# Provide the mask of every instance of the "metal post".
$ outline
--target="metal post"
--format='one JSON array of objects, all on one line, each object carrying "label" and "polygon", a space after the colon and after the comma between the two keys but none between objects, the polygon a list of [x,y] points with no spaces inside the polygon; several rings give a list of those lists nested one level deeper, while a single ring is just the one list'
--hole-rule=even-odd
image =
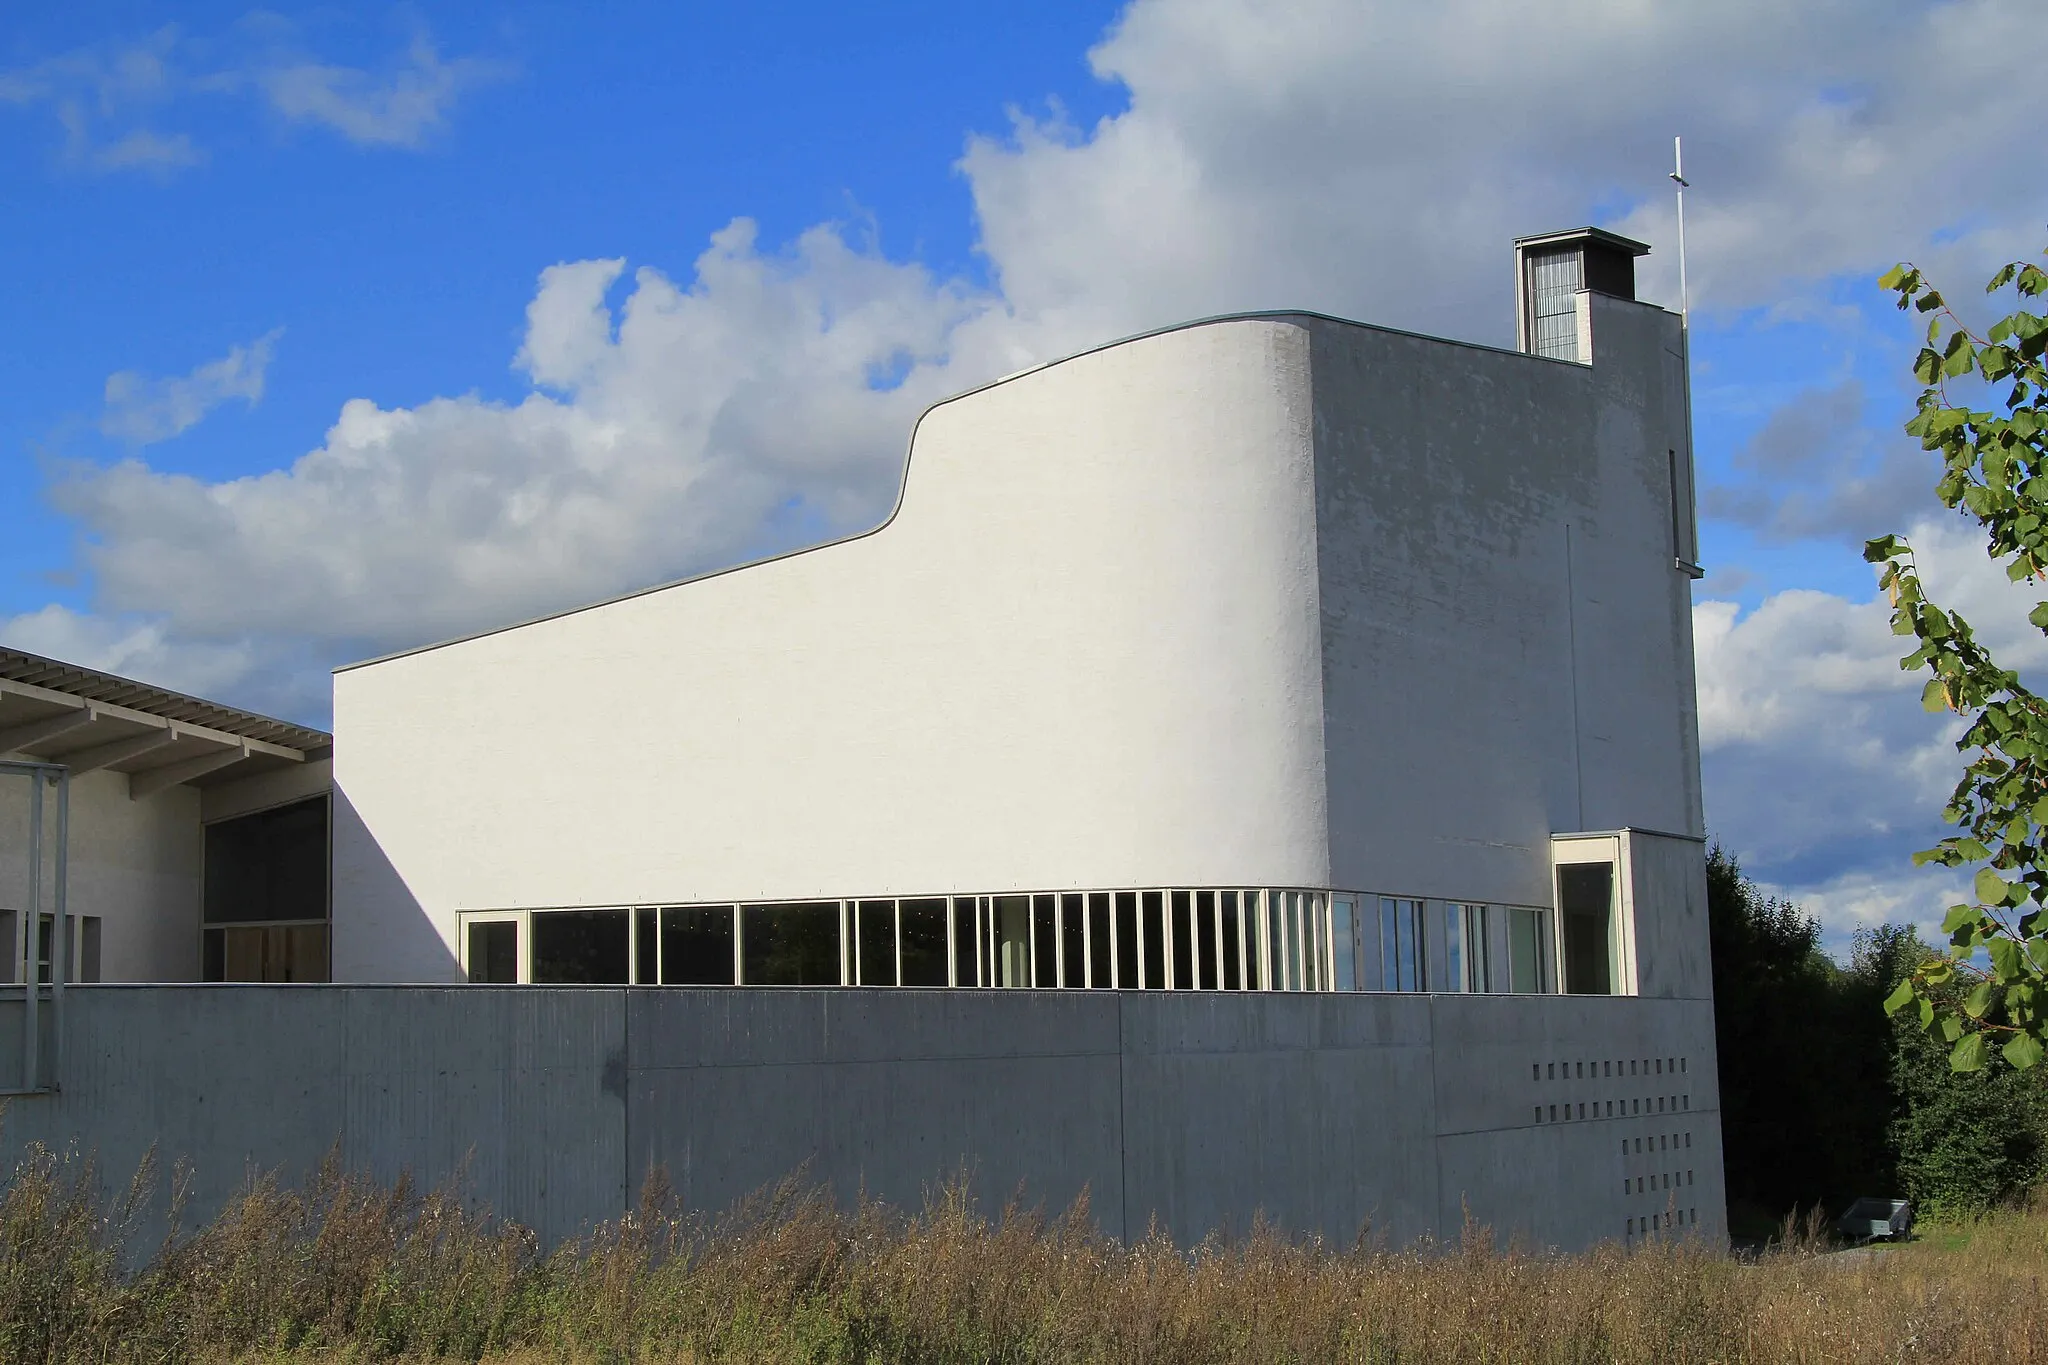
[{"label": "metal post", "polygon": [[39,1079],[37,1021],[39,994],[36,971],[36,944],[42,913],[43,814],[43,773],[30,772],[30,790],[29,892],[23,923],[21,956],[24,993],[22,1091],[36,1090]]},{"label": "metal post", "polygon": [[63,1070],[64,1046],[64,987],[73,967],[72,939],[69,929],[67,896],[68,874],[68,771],[60,771],[51,778],[57,792],[54,905],[55,937],[52,947],[52,1068],[47,1088],[54,1090],[60,1087]]}]

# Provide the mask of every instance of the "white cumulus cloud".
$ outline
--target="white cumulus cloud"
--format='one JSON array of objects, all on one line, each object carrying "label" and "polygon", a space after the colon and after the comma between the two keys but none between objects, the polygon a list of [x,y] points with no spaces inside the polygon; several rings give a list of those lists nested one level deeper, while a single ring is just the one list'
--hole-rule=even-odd
[{"label": "white cumulus cloud", "polygon": [[416,147],[441,127],[462,92],[506,75],[509,70],[501,63],[475,58],[443,59],[432,42],[423,36],[414,40],[401,60],[382,70],[369,70],[314,61],[283,62],[259,71],[256,78],[273,108],[287,119],[326,126],[359,144]]},{"label": "white cumulus cloud", "polygon": [[[1821,914],[1838,931],[1884,916],[1933,928],[1958,890],[1954,877],[1939,869],[1912,869],[1909,855],[1951,832],[1939,813],[1961,774],[1963,759],[1954,746],[1963,724],[1949,712],[1927,713],[1920,703],[1926,674],[1898,667],[1912,644],[1890,630],[1888,603],[1877,593],[1859,601],[1810,589],[1773,593],[1746,615],[1733,602],[1706,600],[1694,608],[1701,734],[1710,826],[1762,882]],[[1915,524],[1911,536],[1931,598],[1963,615],[2004,664],[2027,671],[2048,666],[2048,641],[2025,620],[2039,593],[2011,584],[1983,553],[1981,537],[1958,519]]]},{"label": "white cumulus cloud", "polygon": [[268,366],[282,329],[275,329],[247,344],[232,346],[224,356],[203,363],[184,376],[150,378],[133,371],[118,371],[105,381],[100,429],[108,436],[138,446],[163,441],[186,431],[223,403],[238,399],[252,407],[262,399]]},{"label": "white cumulus cloud", "polygon": [[49,111],[63,132],[63,162],[76,169],[105,172],[140,171],[164,177],[207,160],[207,152],[189,131],[164,131],[161,124],[191,113],[193,102],[252,96],[289,123],[326,127],[359,145],[416,149],[444,128],[462,96],[513,73],[509,63],[477,56],[445,57],[422,29],[396,57],[380,64],[353,67],[306,54],[294,24],[280,16],[257,11],[224,36],[198,40],[171,24],[137,40],[88,46],[0,72],[0,104]]},{"label": "white cumulus cloud", "polygon": [[[118,611],[160,612],[179,632],[213,639],[252,630],[307,635],[366,650],[393,647],[582,602],[884,514],[917,410],[944,388],[946,338],[974,305],[921,270],[856,250],[833,230],[813,230],[786,253],[762,253],[745,221],[718,233],[686,289],[654,269],[640,269],[616,315],[604,303],[621,261],[573,262],[543,271],[517,362],[535,387],[509,406],[466,396],[392,409],[361,398],[346,404],[320,447],[271,473],[217,483],[157,471],[136,460],[72,475],[54,489],[57,503],[96,533],[89,555],[103,604]],[[886,389],[874,377],[906,362],[910,378]]]},{"label": "white cumulus cloud", "polygon": [[15,648],[200,696],[210,696],[245,683],[255,651],[245,642],[174,642],[162,620],[120,619],[78,612],[54,603],[37,611],[0,619],[0,639]]},{"label": "white cumulus cloud", "polygon": [[[2038,178],[2012,174],[1985,125],[2048,108],[2048,92],[2030,73],[2037,8],[2026,0],[1729,0],[1708,6],[1589,0],[1541,6],[1458,0],[1426,5],[1310,0],[1278,7],[1239,0],[1139,0],[1090,59],[1096,71],[1129,87],[1129,109],[1084,130],[1020,115],[1010,138],[976,138],[964,161],[1007,302],[1026,319],[1071,312],[1094,334],[1239,307],[1309,306],[1421,330],[1502,342],[1513,337],[1504,248],[1513,235],[1577,225],[1605,204],[1604,224],[1654,243],[1642,270],[1645,295],[1676,304],[1670,136],[1686,135],[1692,295],[1709,308],[1783,307],[1841,271],[1875,272],[1909,251],[1974,262],[2034,248],[2048,193]],[[1970,186],[1967,220],[1950,189]]]}]

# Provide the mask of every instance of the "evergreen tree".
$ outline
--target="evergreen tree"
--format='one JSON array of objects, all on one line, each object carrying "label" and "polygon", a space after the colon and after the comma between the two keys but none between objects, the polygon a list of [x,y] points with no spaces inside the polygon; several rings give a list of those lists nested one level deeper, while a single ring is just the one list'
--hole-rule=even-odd
[{"label": "evergreen tree", "polygon": [[1952,1071],[1949,1044],[1907,1011],[1888,1021],[1881,1006],[1887,995],[1937,956],[1910,927],[1887,926],[1857,934],[1848,966],[1836,964],[1819,946],[1819,925],[1796,905],[1766,896],[1743,874],[1737,860],[1715,846],[1707,861],[1725,1171],[1733,1221],[1761,1229],[1793,1210],[1819,1205],[1834,1214],[1858,1195],[1905,1195],[1932,1216],[1963,1216],[2019,1197],[2048,1172],[2048,1088],[2041,1071],[2023,1072],[1994,1054],[1974,1073]]},{"label": "evergreen tree", "polygon": [[1890,1029],[1879,1008],[1891,979],[1856,966],[1845,972],[1819,949],[1819,924],[1793,904],[1762,895],[1733,858],[1716,845],[1708,855],[1709,906],[1725,1171],[1731,1203],[1772,1222],[1794,1208],[1838,1204],[1889,1187],[1892,1161],[1886,1132],[1892,1109]]}]

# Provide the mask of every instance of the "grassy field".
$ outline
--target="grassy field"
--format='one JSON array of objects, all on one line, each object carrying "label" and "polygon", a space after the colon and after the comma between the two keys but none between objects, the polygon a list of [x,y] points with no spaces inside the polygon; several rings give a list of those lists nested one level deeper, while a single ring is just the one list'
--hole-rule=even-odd
[{"label": "grassy field", "polygon": [[1094,1235],[1085,1204],[1051,1219],[1029,1211],[978,1211],[959,1188],[939,1190],[921,1212],[839,1207],[795,1181],[713,1220],[676,1213],[657,1184],[637,1213],[582,1243],[543,1256],[527,1233],[476,1214],[448,1193],[385,1187],[330,1169],[303,1191],[260,1184],[218,1218],[149,1248],[132,1242],[137,1213],[155,1183],[150,1170],[108,1201],[87,1162],[40,1154],[16,1170],[0,1195],[0,1350],[8,1362],[236,1360],[285,1358],[633,1361],[1070,1361],[1677,1362],[2048,1361],[2048,1312],[2042,1311],[2048,1218],[2013,1213],[1865,1257],[1822,1256],[1801,1240],[1745,1263],[1689,1241],[1564,1258],[1499,1247],[1475,1229],[1457,1245],[1404,1249],[1294,1242],[1268,1232],[1188,1250],[1159,1237],[1124,1246]]}]

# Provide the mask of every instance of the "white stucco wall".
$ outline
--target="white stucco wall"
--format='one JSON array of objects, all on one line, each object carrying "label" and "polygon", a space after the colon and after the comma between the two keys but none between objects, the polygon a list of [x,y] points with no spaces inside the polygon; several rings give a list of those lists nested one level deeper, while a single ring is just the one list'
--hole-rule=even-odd
[{"label": "white stucco wall", "polygon": [[1156,335],[1071,359],[935,407],[916,429],[899,511],[877,534],[498,633],[341,672],[336,677],[335,979],[452,980],[457,912],[484,908],[1159,885],[1328,885],[1309,331],[1295,321],[1237,320]]}]

